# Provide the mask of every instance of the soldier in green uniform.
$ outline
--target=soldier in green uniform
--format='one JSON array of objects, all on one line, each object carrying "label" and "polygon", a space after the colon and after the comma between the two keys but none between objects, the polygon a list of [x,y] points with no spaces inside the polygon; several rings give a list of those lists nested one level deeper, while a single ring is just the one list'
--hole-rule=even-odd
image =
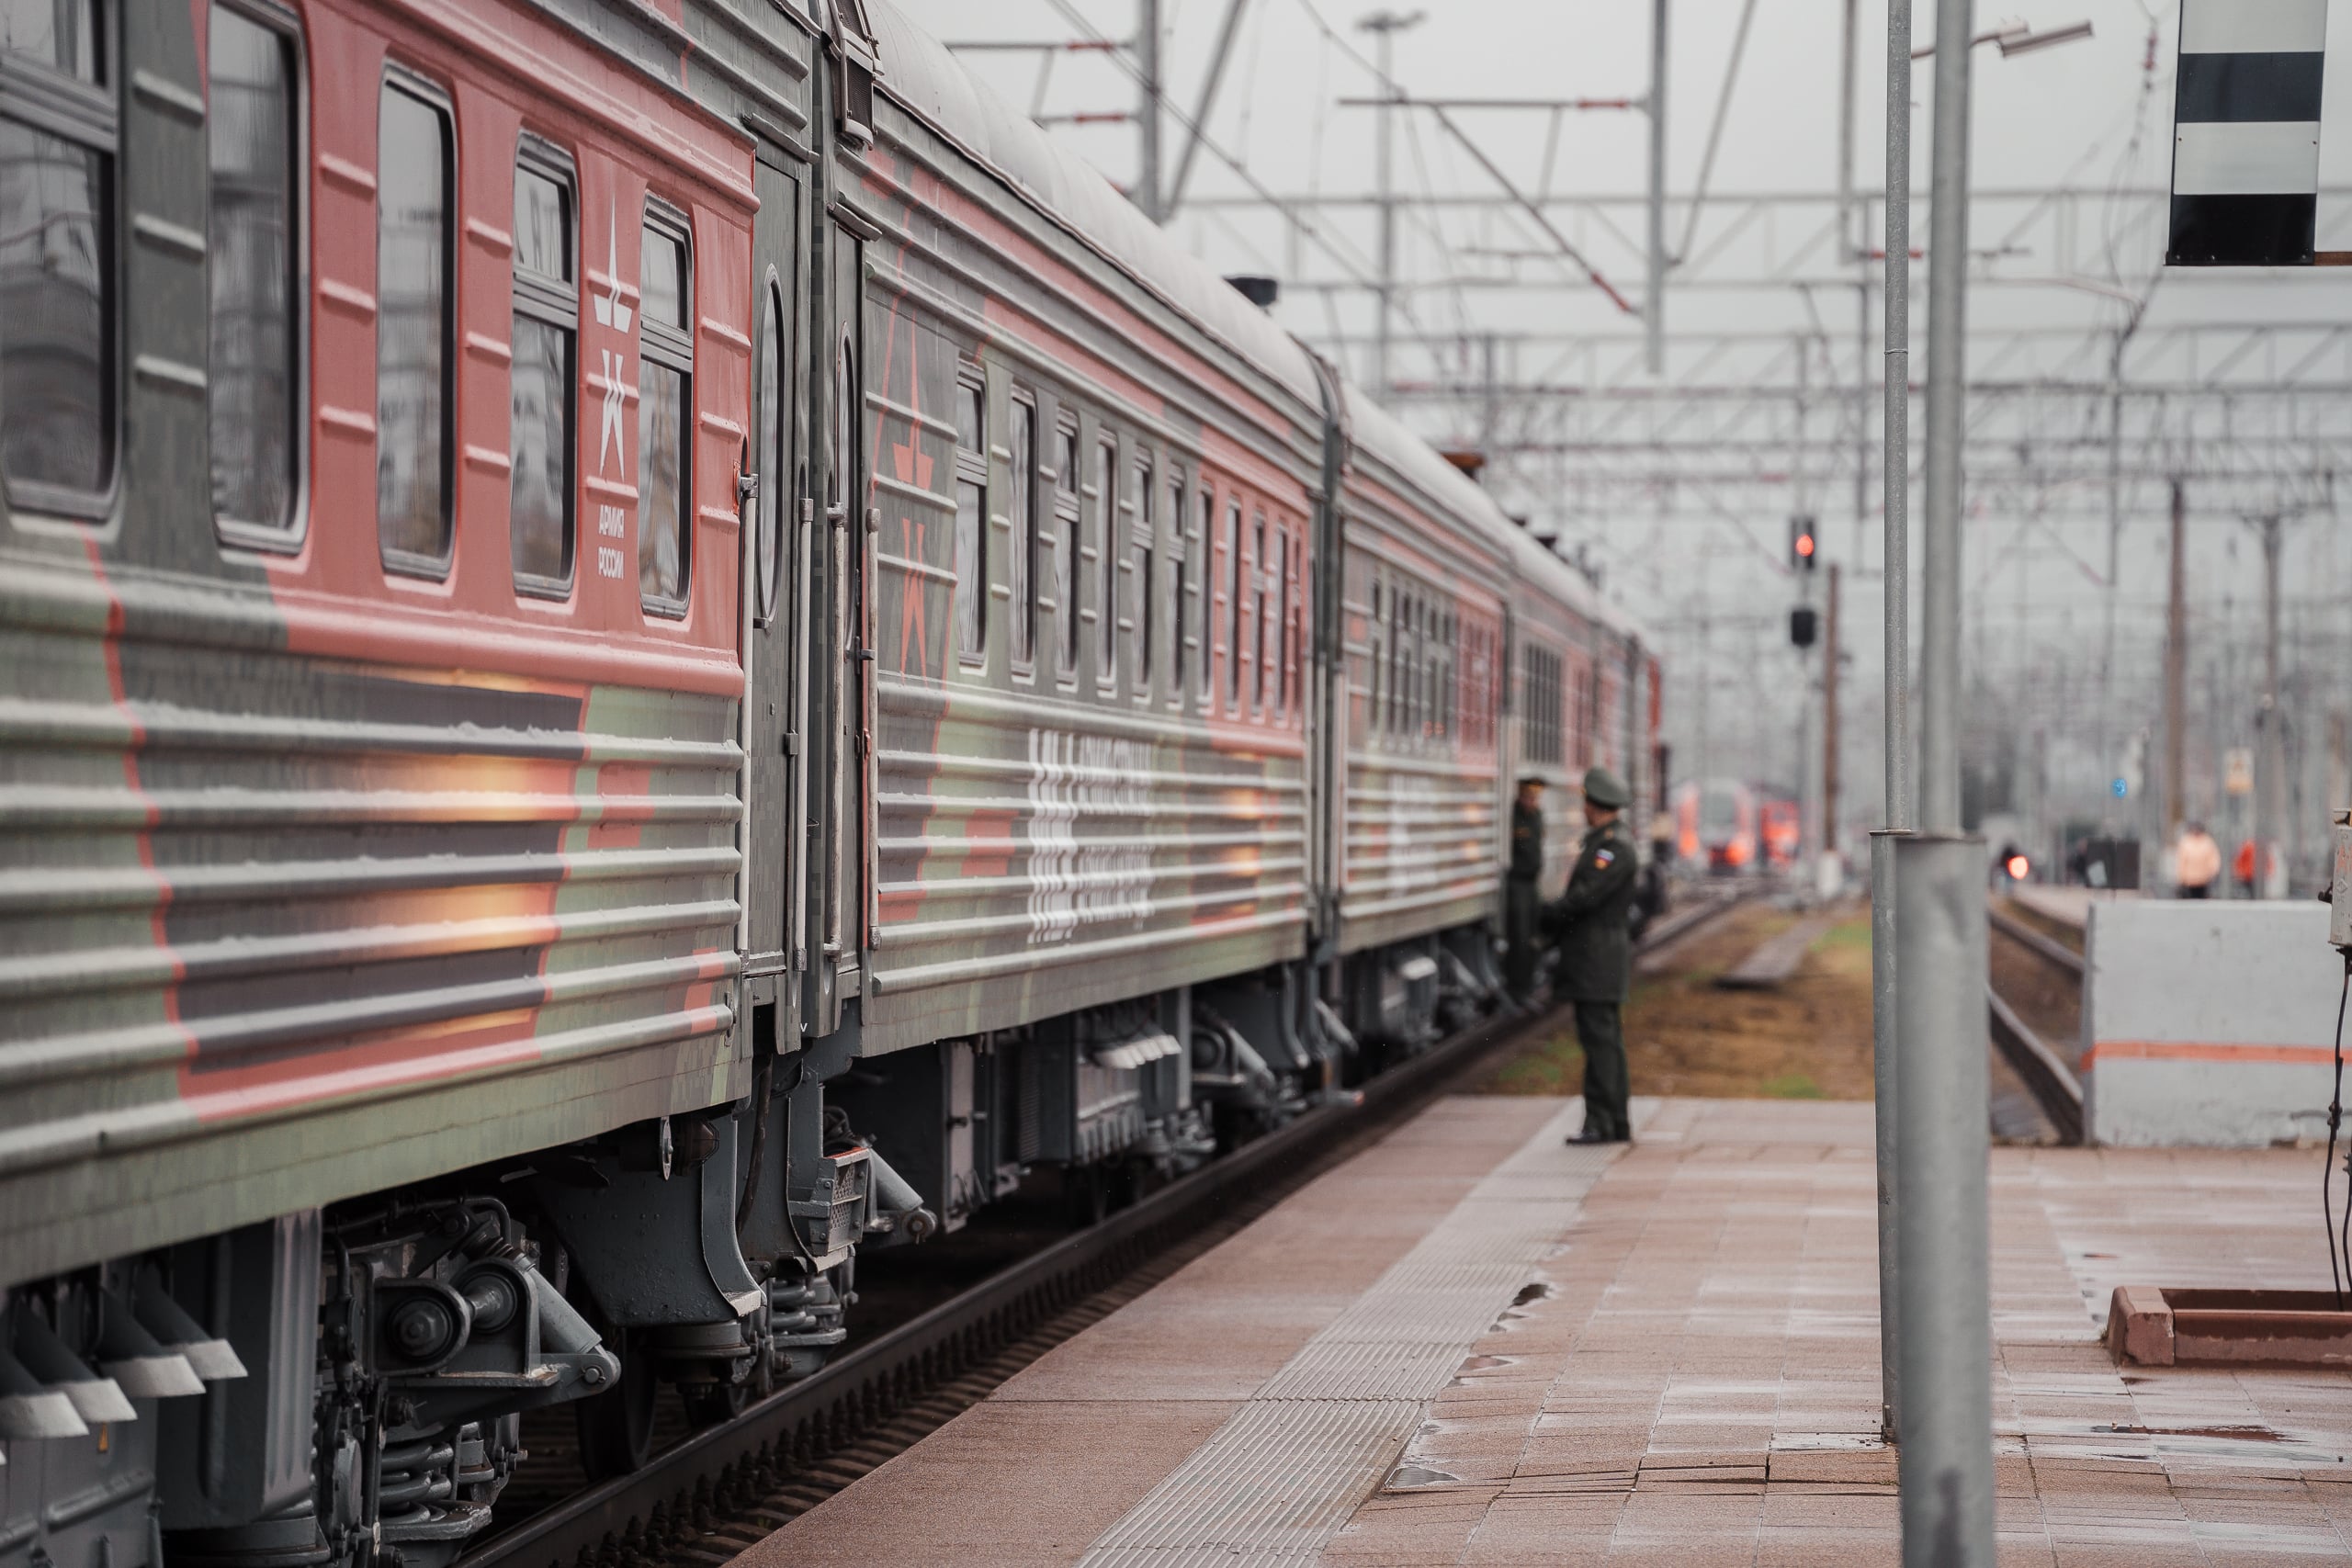
[{"label": "soldier in green uniform", "polygon": [[1503,911],[1506,944],[1504,976],[1507,992],[1513,1001],[1524,1005],[1532,999],[1539,953],[1537,931],[1540,910],[1539,881],[1542,874],[1544,826],[1540,804],[1544,781],[1532,776],[1520,779],[1512,811],[1510,856],[1503,891]]},{"label": "soldier in green uniform", "polygon": [[1588,826],[1566,891],[1545,913],[1559,947],[1554,995],[1574,1004],[1578,1038],[1585,1055],[1584,1126],[1571,1142],[1589,1144],[1630,1141],[1629,1083],[1620,1013],[1630,985],[1631,944],[1628,918],[1638,873],[1636,846],[1621,816],[1632,797],[1624,784],[1607,769],[1594,766],[1583,776],[1584,811]]}]

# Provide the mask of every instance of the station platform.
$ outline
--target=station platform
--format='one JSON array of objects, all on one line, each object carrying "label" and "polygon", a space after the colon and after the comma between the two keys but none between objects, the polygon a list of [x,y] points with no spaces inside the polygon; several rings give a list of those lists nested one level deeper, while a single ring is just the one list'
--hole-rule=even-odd
[{"label": "station platform", "polygon": [[[1891,1564],[1899,1561],[1895,1454],[1880,1442],[1871,1106],[1839,1102],[1636,1100],[1637,1145],[1589,1150],[1561,1144],[1581,1118],[1576,1100],[1501,1096],[1449,1098],[1329,1172],[1140,1298],[1046,1355],[973,1408],[744,1553],[745,1568],[847,1561],[870,1565],[1188,1565]],[[2312,1152],[1995,1148],[1992,1181],[2000,1557],[2003,1565],[2352,1563],[2352,1383],[2342,1371],[2117,1368],[2098,1336],[2115,1284],[2326,1286]]]}]

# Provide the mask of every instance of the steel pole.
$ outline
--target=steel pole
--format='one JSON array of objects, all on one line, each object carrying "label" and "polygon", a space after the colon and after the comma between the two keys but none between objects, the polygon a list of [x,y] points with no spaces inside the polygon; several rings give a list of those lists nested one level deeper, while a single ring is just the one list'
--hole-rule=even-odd
[{"label": "steel pole", "polygon": [[1932,157],[1932,211],[1918,788],[1922,834],[1896,844],[1898,1223],[1903,1558],[1905,1568],[1995,1568],[1989,1297],[1987,968],[1982,843],[1960,835],[1961,552],[1972,3],[1944,0],[1938,6]]},{"label": "steel pole", "polygon": [[1931,217],[1922,634],[1919,676],[1919,825],[1926,833],[1954,834],[1961,829],[1959,736],[1961,710],[1960,663],[1962,641],[1961,518],[1964,429],[1964,322],[1968,235],[1967,230],[1971,0],[1947,0],[1939,6],[1931,158]]},{"label": "steel pole", "polygon": [[2280,637],[2280,582],[2283,521],[2274,514],[2262,520],[2262,536],[2265,562],[2265,626],[2264,690],[2257,709],[2258,740],[2255,838],[2254,897],[2265,897],[2269,883],[2267,869],[2274,855],[2274,840],[2283,846],[2285,808],[2283,730],[2279,695]]},{"label": "steel pole", "polygon": [[[1384,400],[1388,397],[1395,280],[1395,200],[1393,186],[1393,108],[1384,106],[1377,112],[1375,157],[1377,197],[1377,304],[1374,381],[1374,396]],[[1393,73],[1393,38],[1399,22],[1389,15],[1377,28],[1377,54],[1384,97],[1393,100],[1398,96]]]},{"label": "steel pole", "polygon": [[1666,150],[1668,96],[1668,0],[1653,0],[1652,74],[1647,107],[1650,122],[1647,278],[1643,310],[1646,337],[1646,366],[1652,376],[1663,376],[1665,348],[1663,299],[1668,265],[1666,235]]},{"label": "steel pole", "polygon": [[1895,1133],[1898,1106],[1896,931],[1894,840],[1912,826],[1908,631],[1908,297],[1911,79],[1911,0],[1888,0],[1884,234],[1883,500],[1883,830],[1871,836],[1873,1047],[1883,1435],[1892,1442],[1900,1435],[1898,1178]]},{"label": "steel pole", "polygon": [[1141,101],[1139,111],[1139,168],[1135,195],[1137,206],[1155,222],[1164,221],[1162,166],[1162,82],[1160,0],[1138,0],[1136,45],[1140,79]]},{"label": "steel pole", "polygon": [[1902,1046],[1898,1111],[1902,1423],[1899,1472],[1904,1568],[1993,1568],[1996,1561],[1989,1301],[1987,973],[1983,842],[1970,837],[1922,834],[1894,841],[1898,914],[1899,1031]]},{"label": "steel pole", "polygon": [[2186,483],[2176,478],[2171,484],[2171,538],[2165,666],[2165,725],[2164,844],[2167,852],[2178,843],[2186,818],[2185,778],[2185,727],[2187,661],[2186,566]]}]

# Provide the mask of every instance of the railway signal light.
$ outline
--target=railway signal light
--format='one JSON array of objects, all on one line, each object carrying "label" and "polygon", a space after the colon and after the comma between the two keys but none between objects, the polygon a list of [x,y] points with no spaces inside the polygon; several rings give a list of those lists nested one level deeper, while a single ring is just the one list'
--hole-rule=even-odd
[{"label": "railway signal light", "polygon": [[1798,649],[1809,649],[1816,640],[1817,624],[1817,612],[1810,606],[1797,606],[1791,611],[1790,636],[1792,644]]},{"label": "railway signal light", "polygon": [[1810,515],[1797,515],[1790,518],[1790,557],[1792,570],[1802,572],[1810,572],[1816,567],[1818,556],[1818,543],[1815,528],[1816,519]]}]

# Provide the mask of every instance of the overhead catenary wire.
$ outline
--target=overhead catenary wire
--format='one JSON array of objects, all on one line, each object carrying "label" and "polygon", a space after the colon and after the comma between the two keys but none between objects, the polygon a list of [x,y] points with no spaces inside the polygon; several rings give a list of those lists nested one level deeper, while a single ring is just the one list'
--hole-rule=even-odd
[{"label": "overhead catenary wire", "polygon": [[1705,200],[1713,169],[1756,7],[1756,0],[1745,0],[1736,31],[1686,221],[1683,237],[1669,257],[1670,264],[1679,265],[1688,254]]},{"label": "overhead catenary wire", "polygon": [[[1351,256],[1305,213],[1267,186],[1248,166],[1192,120],[1182,109],[1163,102],[1163,111],[1189,132],[1198,137],[1201,148],[1235,174],[1258,199],[1282,215],[1299,232],[1312,240],[1361,286],[1371,287],[1373,280],[1368,261]],[[1098,46],[1112,45],[1114,40],[1095,28],[1071,0],[1048,0],[1048,4],[1086,40]],[[1122,71],[1140,86],[1144,80],[1142,68],[1114,46],[1104,51]],[[1400,312],[1412,321],[1409,307],[1399,306]]]}]

